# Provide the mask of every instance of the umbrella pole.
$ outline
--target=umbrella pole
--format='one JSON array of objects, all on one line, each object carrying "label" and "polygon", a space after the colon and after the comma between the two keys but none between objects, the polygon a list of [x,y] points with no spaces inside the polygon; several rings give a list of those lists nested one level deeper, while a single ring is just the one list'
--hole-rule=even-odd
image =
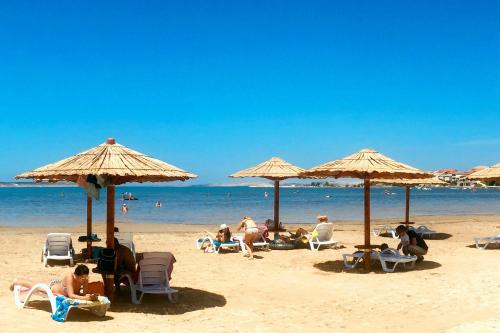
[{"label": "umbrella pole", "polygon": [[279,237],[279,187],[279,181],[275,179],[274,184],[274,239],[278,239]]},{"label": "umbrella pole", "polygon": [[371,253],[370,244],[370,180],[365,178],[364,183],[364,240],[365,244],[364,255],[364,265],[366,272],[370,271],[371,265],[370,251]]},{"label": "umbrella pole", "polygon": [[87,194],[87,259],[91,259],[92,257],[92,242],[91,238],[92,230],[92,198],[90,194]]},{"label": "umbrella pole", "polygon": [[[106,240],[106,244],[107,248],[114,248],[114,236],[115,202],[115,186],[110,184],[107,188],[107,207]],[[104,273],[103,275],[105,294],[108,298],[112,298],[114,279],[114,273]]]},{"label": "umbrella pole", "polygon": [[405,218],[405,222],[407,228],[409,225],[409,219],[410,201],[410,187],[408,186],[406,186],[406,203]]}]

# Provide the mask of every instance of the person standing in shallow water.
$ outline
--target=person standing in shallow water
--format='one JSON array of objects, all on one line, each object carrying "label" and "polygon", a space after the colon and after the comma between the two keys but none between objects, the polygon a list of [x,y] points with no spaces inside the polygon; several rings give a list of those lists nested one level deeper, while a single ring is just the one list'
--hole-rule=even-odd
[{"label": "person standing in shallow water", "polygon": [[122,209],[121,210],[123,215],[126,215],[128,212],[128,208],[127,204],[124,203],[122,206]]}]

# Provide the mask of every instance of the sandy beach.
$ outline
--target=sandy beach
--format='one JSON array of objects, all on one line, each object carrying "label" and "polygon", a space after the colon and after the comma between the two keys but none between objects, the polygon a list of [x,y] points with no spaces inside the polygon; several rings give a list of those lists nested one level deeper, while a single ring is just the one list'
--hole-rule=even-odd
[{"label": "sandy beach", "polygon": [[[31,228],[0,227],[0,252],[3,273],[0,278],[0,295],[2,332],[93,332],[97,331],[158,332],[190,332],[195,331],[244,332],[500,332],[500,291],[498,257],[498,249],[479,250],[473,247],[473,237],[500,234],[500,215],[475,215],[471,216],[429,216],[412,218],[419,224],[425,224],[444,234],[437,239],[427,240],[430,250],[424,261],[413,270],[398,269],[394,274],[383,273],[378,265],[369,275],[357,270],[343,271],[342,253],[354,252],[354,245],[362,243],[362,224],[338,223],[334,235],[341,245],[341,249],[327,249],[315,252],[305,249],[286,251],[258,251],[255,260],[251,261],[243,257],[242,253],[206,254],[194,248],[195,237],[207,229],[215,232],[216,226],[119,224],[120,230],[134,232],[137,252],[158,251],[171,251],[177,259],[171,285],[179,290],[179,301],[175,304],[169,303],[164,296],[146,295],[141,305],[131,305],[128,289],[124,287],[104,318],[98,318],[83,310],[72,310],[65,324],[54,322],[49,315],[49,305],[47,301],[34,302],[32,308],[19,310],[15,305],[8,286],[13,279],[21,277],[44,281],[61,276],[69,267],[60,264],[45,268],[40,261],[41,248],[47,232],[72,232],[76,252],[85,244],[76,242],[77,236],[84,233],[85,227]],[[399,241],[386,237],[373,237],[372,243],[386,243],[395,248]],[[94,230],[100,235],[104,235],[104,226],[97,224]],[[91,280],[97,280],[101,277],[91,273]],[[378,220],[371,225],[388,222]]]}]

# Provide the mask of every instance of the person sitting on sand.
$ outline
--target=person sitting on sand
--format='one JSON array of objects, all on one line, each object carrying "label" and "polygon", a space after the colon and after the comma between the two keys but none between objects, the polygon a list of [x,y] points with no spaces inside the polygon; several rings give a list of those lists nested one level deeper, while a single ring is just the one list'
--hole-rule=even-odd
[{"label": "person sitting on sand", "polygon": [[405,246],[398,246],[398,251],[401,247],[403,252],[406,255],[414,255],[418,256],[417,262],[423,261],[424,257],[423,257],[428,251],[428,247],[427,245],[420,235],[417,234],[414,230],[408,229],[404,225],[400,225],[396,228],[396,232],[402,240],[404,236],[409,238],[409,244]]},{"label": "person sitting on sand", "polygon": [[253,243],[257,236],[259,231],[258,230],[257,225],[253,219],[249,216],[245,216],[240,222],[236,230],[238,231],[242,229],[244,229],[245,233],[244,238],[244,242],[246,246],[248,252],[249,253],[244,256],[248,256],[251,259],[253,259]]},{"label": "person sitting on sand", "polygon": [[[87,300],[93,301],[98,299],[98,294],[87,294],[88,287],[89,269],[86,265],[78,265],[73,272],[69,272],[61,278],[53,278],[48,284],[53,294],[63,295],[72,299]],[[34,282],[27,280],[19,279],[12,282],[10,286],[10,291],[14,290],[14,286],[18,285],[30,289],[40,282]]]}]

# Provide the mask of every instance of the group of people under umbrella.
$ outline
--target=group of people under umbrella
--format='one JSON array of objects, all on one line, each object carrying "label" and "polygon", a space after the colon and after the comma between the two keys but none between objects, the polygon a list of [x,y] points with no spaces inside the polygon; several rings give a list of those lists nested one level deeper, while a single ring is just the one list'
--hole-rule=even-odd
[{"label": "group of people under umbrella", "polygon": [[[30,178],[36,181],[45,181],[52,182],[65,181],[76,182],[83,177],[91,175],[105,183],[107,203],[106,226],[106,248],[114,248],[115,208],[115,186],[130,182],[154,182],[183,181],[197,177],[196,175],[164,162],[118,144],[114,139],[110,138],[103,144],[60,161],[20,174],[16,178]],[[274,181],[274,224],[275,237],[279,231],[279,182],[289,178],[358,178],[364,180],[364,244],[357,247],[365,252],[364,262],[366,271],[370,269],[370,251],[375,247],[370,240],[370,189],[373,182],[385,182],[407,186],[406,222],[408,222],[409,196],[409,187],[417,184],[432,182],[432,174],[393,160],[372,149],[364,149],[345,158],[322,164],[309,170],[305,170],[276,157],[250,168],[234,173],[229,177],[260,177]],[[479,171],[469,176],[473,179],[500,179],[500,164],[491,168]],[[87,253],[91,253],[92,198],[88,193],[87,198]],[[105,282],[106,294],[110,293],[113,284]]]}]

